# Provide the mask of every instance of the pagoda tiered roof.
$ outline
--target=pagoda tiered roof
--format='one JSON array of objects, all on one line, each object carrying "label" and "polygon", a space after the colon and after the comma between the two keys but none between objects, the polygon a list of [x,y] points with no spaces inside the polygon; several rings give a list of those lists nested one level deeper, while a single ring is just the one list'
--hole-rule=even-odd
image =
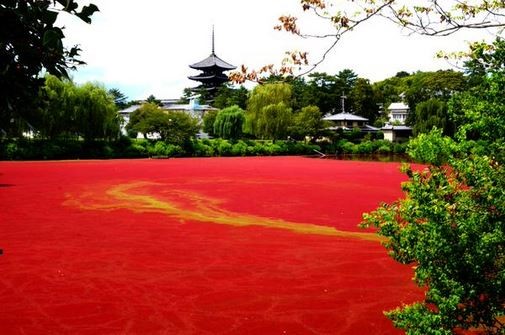
[{"label": "pagoda tiered roof", "polygon": [[214,68],[217,69],[221,69],[222,71],[226,71],[235,69],[236,67],[226,62],[220,58],[213,52],[212,52],[210,56],[203,60],[194,64],[190,65],[190,69],[191,68],[199,70],[205,70]]},{"label": "pagoda tiered roof", "polygon": [[228,81],[228,77],[226,74],[220,73],[203,73],[196,76],[189,76],[188,78],[192,80],[203,82],[221,81],[225,82]]}]

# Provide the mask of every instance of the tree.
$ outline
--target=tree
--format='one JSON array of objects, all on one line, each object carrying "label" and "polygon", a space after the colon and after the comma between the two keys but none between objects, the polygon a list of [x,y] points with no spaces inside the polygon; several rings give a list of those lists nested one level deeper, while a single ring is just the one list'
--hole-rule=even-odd
[{"label": "tree", "polygon": [[451,120],[450,120],[446,103],[438,99],[432,98],[417,105],[415,110],[416,116],[416,122],[413,128],[413,132],[416,136],[422,133],[427,133],[434,128],[441,129],[445,135],[452,136],[454,132],[454,126]]},{"label": "tree", "polygon": [[464,62],[465,72],[469,78],[470,87],[474,87],[483,84],[483,80],[486,76],[486,73],[493,73],[505,71],[505,40],[499,37],[491,44],[483,42],[475,42],[470,45],[470,51],[462,55],[468,59]]},{"label": "tree", "polygon": [[270,104],[262,108],[258,119],[257,120],[256,134],[261,138],[274,140],[279,139],[286,138],[290,126],[292,121],[292,109],[287,106],[283,101],[276,104]]},{"label": "tree", "polygon": [[76,87],[76,93],[74,103],[74,109],[76,113],[76,119],[75,121],[78,131],[86,141],[98,139],[114,139],[118,137],[120,132],[119,127],[119,116],[117,113],[117,109],[112,98],[103,86],[92,83],[87,83],[83,85]]},{"label": "tree", "polygon": [[58,77],[68,77],[67,70],[84,63],[79,59],[80,49],[76,46],[69,49],[64,48],[62,41],[64,39],[63,28],[55,25],[59,13],[66,12],[76,16],[87,23],[91,22],[91,17],[98,9],[93,3],[81,8],[75,0],[8,0],[2,2],[0,6],[0,74],[0,89],[2,96],[0,103],[0,124],[12,133],[20,130],[8,125],[14,125],[11,120],[22,120],[29,122],[35,109],[39,89],[44,83],[44,78],[40,76],[41,72],[45,71]]},{"label": "tree", "polygon": [[505,97],[503,93],[505,90],[505,73],[492,73],[483,79],[483,84],[468,91],[456,95],[449,103],[449,112],[458,132],[457,136],[466,140],[481,141],[485,141],[496,146],[505,145]]},{"label": "tree", "polygon": [[367,79],[357,78],[349,94],[351,104],[351,108],[352,112],[361,116],[368,118],[370,123],[373,123],[379,116],[379,108],[376,101],[374,91],[371,85]]},{"label": "tree", "polygon": [[409,182],[403,185],[406,197],[391,204],[384,204],[374,212],[364,215],[365,226],[377,226],[379,234],[387,238],[385,245],[394,259],[405,264],[411,264],[414,268],[416,284],[427,289],[425,300],[386,313],[397,327],[405,329],[407,334],[450,335],[458,329],[478,328],[488,334],[502,334],[505,328],[502,320],[505,303],[505,217],[504,213],[505,195],[505,175],[502,167],[503,161],[497,161],[487,155],[467,153],[468,144],[464,142],[457,143],[442,135],[441,130],[435,130],[428,134],[423,134],[409,144],[409,153],[415,158],[432,164],[428,169],[415,171],[408,167],[404,169],[409,177]]},{"label": "tree", "polygon": [[151,120],[161,116],[162,114],[158,105],[151,103],[144,103],[141,107],[134,111],[130,117],[129,123],[126,126],[127,131],[130,133],[142,133],[143,135],[155,132],[158,130],[155,123]]},{"label": "tree", "polygon": [[56,77],[48,74],[45,79],[45,84],[40,91],[40,100],[43,101],[43,105],[39,107],[39,117],[35,118],[37,120],[34,125],[39,131],[41,137],[52,139],[59,137],[78,137],[78,128],[75,121],[76,117],[74,108],[75,104],[74,100],[76,87],[74,83],[67,79],[60,80]]},{"label": "tree", "polygon": [[158,99],[152,94],[151,94],[147,97],[146,101],[147,103],[156,104],[156,105],[161,106],[161,101]]},{"label": "tree", "polygon": [[306,105],[313,105],[317,106],[323,114],[333,113],[338,111],[340,106],[339,101],[342,94],[342,87],[338,86],[336,76],[325,73],[315,72],[308,75],[307,92],[308,97],[305,101]]},{"label": "tree", "polygon": [[127,101],[127,96],[120,91],[120,90],[116,88],[113,88],[108,91],[108,93],[113,97],[116,107],[120,110],[126,108],[128,104]]},{"label": "tree", "polygon": [[129,123],[126,127],[129,133],[135,133],[139,132],[143,134],[156,133],[160,135],[161,139],[168,143],[178,145],[182,147],[189,147],[191,139],[199,130],[198,120],[183,112],[171,111],[162,110],[158,105],[151,103],[146,103],[132,113]]},{"label": "tree", "polygon": [[[463,73],[461,72],[450,70],[440,70],[435,72],[418,72],[408,77],[402,79],[406,81],[408,88],[405,93],[405,98],[411,110],[414,111],[418,103],[434,98],[447,102],[454,93],[462,91],[466,89],[466,79]],[[415,125],[415,113],[410,113],[407,123],[411,125]]]},{"label": "tree", "polygon": [[248,95],[248,91],[242,84],[238,89],[233,88],[228,85],[222,85],[218,90],[216,95],[214,99],[213,106],[219,109],[222,109],[236,105],[242,109],[246,109]]},{"label": "tree", "polygon": [[242,134],[242,130],[245,119],[244,112],[241,108],[236,105],[228,107],[220,111],[217,115],[216,119],[214,123],[214,133],[221,138],[230,139],[234,140],[240,138]]},{"label": "tree", "polygon": [[402,78],[410,76],[410,74],[408,72],[404,71],[400,71],[396,73],[395,77],[400,78]]},{"label": "tree", "polygon": [[502,334],[505,330],[504,320],[505,300],[505,195],[505,173],[503,167],[505,160],[505,99],[503,95],[505,88],[505,74],[502,67],[494,67],[482,75],[480,87],[473,87],[469,91],[455,94],[449,101],[449,114],[457,126],[456,141],[442,135],[442,130],[433,130],[427,134],[422,134],[410,142],[408,152],[414,159],[431,164],[427,169],[415,171],[409,167],[403,169],[409,177],[409,182],[403,185],[406,197],[391,204],[384,204],[375,211],[364,216],[365,225],[378,227],[378,233],[388,238],[385,244],[393,258],[400,262],[413,265],[416,283],[427,290],[425,300],[387,313],[397,327],[405,329],[408,334],[454,334],[457,330],[474,328],[485,334]]},{"label": "tree", "polygon": [[168,143],[178,145],[184,148],[189,148],[191,145],[191,139],[194,138],[200,129],[198,122],[199,121],[188,114],[184,112],[172,111],[164,111],[158,126],[158,130],[162,138]]},{"label": "tree", "polygon": [[373,83],[372,87],[374,92],[375,98],[377,102],[382,104],[382,106],[388,106],[394,102],[399,102],[403,100],[402,96],[407,90],[409,86],[408,79],[411,76],[401,77],[396,76],[377,82]]},{"label": "tree", "polygon": [[81,137],[89,141],[97,139],[116,139],[119,134],[119,117],[112,97],[102,85],[89,83],[82,85],[76,85],[68,79],[61,80],[54,76],[47,74],[44,87],[39,91],[43,104],[38,110],[37,122],[34,124],[42,137],[53,139],[60,137]]},{"label": "tree", "polygon": [[305,139],[306,136],[313,137],[317,136],[324,127],[324,122],[322,118],[321,112],[317,106],[307,106],[302,108],[302,110],[294,115],[293,125],[290,129],[290,133],[294,138],[299,139]]},{"label": "tree", "polygon": [[203,131],[209,135],[210,136],[215,136],[214,129],[214,123],[216,119],[218,112],[217,110],[212,110],[206,112],[203,117]]},{"label": "tree", "polygon": [[341,91],[341,93],[348,94],[352,89],[355,85],[358,78],[357,74],[352,70],[350,69],[346,69],[339,71],[339,72],[336,76],[338,86]]},{"label": "tree", "polygon": [[[270,105],[277,105],[282,103],[284,107],[288,108],[291,101],[291,85],[284,83],[270,83],[256,86],[250,95],[247,106],[246,119],[244,127],[245,131],[250,134],[260,138],[265,138],[266,134],[264,132],[266,125],[268,121],[265,117],[264,113],[265,109],[264,108]],[[284,112],[283,107],[279,111]],[[273,112],[275,108],[269,111]]]}]

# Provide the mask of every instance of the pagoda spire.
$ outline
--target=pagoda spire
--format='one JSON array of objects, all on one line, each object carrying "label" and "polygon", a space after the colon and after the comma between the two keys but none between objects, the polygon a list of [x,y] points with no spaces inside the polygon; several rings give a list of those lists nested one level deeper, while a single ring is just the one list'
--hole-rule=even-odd
[{"label": "pagoda spire", "polygon": [[212,53],[214,56],[215,52],[215,38],[214,25],[212,25]]},{"label": "pagoda spire", "polygon": [[209,91],[210,96],[213,96],[221,85],[229,81],[228,76],[223,72],[233,70],[237,67],[224,61],[215,54],[215,32],[214,25],[212,25],[211,48],[211,55],[199,62],[189,65],[190,68],[201,71],[200,74],[187,77],[202,84],[194,89],[204,89]]}]

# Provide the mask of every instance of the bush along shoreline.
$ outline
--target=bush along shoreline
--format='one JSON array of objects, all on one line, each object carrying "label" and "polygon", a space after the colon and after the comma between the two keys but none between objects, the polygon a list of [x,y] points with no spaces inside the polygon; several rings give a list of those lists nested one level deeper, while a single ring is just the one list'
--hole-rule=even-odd
[{"label": "bush along shoreline", "polygon": [[314,155],[323,153],[329,156],[345,154],[350,155],[383,155],[404,154],[406,145],[380,140],[365,140],[357,144],[346,140],[340,140],[334,143],[326,143],[314,144],[301,141],[240,140],[212,139],[194,139],[181,145],[172,144],[161,140],[133,139],[123,137],[115,141],[86,141],[71,139],[46,140],[42,139],[16,139],[0,140],[0,160],[51,160],[74,159],[106,159],[129,158],[158,158],[181,157],[220,157],[243,156]]}]

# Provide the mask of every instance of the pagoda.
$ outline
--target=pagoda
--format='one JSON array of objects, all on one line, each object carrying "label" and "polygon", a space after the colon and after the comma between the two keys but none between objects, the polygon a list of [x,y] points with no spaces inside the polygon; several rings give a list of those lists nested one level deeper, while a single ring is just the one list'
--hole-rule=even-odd
[{"label": "pagoda", "polygon": [[210,97],[214,96],[218,88],[229,80],[224,71],[234,70],[236,67],[224,61],[215,54],[214,39],[214,27],[212,30],[212,50],[210,56],[201,61],[191,65],[189,67],[203,72],[195,76],[188,76],[189,79],[197,81],[201,83],[201,84],[193,90],[197,91],[201,89],[208,90]]}]

